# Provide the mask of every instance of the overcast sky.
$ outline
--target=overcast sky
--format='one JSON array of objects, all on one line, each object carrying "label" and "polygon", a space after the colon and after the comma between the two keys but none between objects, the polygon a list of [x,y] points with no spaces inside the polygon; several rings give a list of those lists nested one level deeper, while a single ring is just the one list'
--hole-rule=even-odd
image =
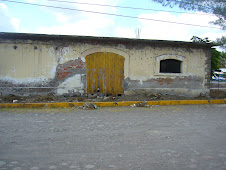
[{"label": "overcast sky", "polygon": [[[226,35],[225,31],[219,29],[211,28],[198,27],[161,22],[138,19],[140,18],[144,18],[197,25],[200,25],[212,27],[218,27],[208,23],[217,19],[215,16],[198,12],[184,11],[177,8],[162,7],[159,3],[154,3],[150,0],[94,0],[96,1],[88,0],[66,0],[64,1],[79,2],[83,2],[107,5],[147,8],[165,11],[139,10],[135,10],[112,7],[88,5],[84,5],[75,3],[55,2],[44,0],[15,0],[13,1],[21,2],[41,4],[81,10],[92,11],[137,17],[137,19],[128,18],[113,16],[90,13],[84,11],[66,10],[27,5],[12,3],[0,0],[0,32],[16,32],[31,33],[54,34],[77,35],[115,37],[121,37],[134,38],[136,37],[135,30],[139,27],[141,31],[140,38],[145,39],[177,40],[182,41],[190,41],[192,36],[198,36],[202,38],[209,37],[210,41],[222,36],[222,35]],[[185,12],[189,12],[194,14],[163,12],[171,10],[169,11]]]}]

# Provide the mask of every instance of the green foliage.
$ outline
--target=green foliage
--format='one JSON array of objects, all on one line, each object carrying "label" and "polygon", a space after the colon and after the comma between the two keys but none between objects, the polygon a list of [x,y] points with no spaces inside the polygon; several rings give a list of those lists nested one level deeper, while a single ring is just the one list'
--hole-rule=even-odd
[{"label": "green foliage", "polygon": [[[212,23],[215,25],[219,25],[223,30],[226,30],[226,19],[224,19],[221,17],[220,17],[215,21],[209,22]],[[225,10],[225,12],[226,12],[226,11]]]},{"label": "green foliage", "polygon": [[207,37],[203,39],[196,36],[194,36],[191,38],[192,42],[201,43],[211,43],[211,42],[208,37]]},{"label": "green foliage", "polygon": [[216,14],[214,15],[218,16],[218,20],[212,22],[213,24],[221,26],[222,29],[226,29],[226,4],[225,0],[152,0],[152,1],[160,3],[164,6],[170,6],[171,8],[175,6],[177,6],[180,8],[185,10],[200,11],[202,12]]},{"label": "green foliage", "polygon": [[226,50],[226,36],[222,36],[221,38],[217,38],[215,42],[214,43],[222,48]]},{"label": "green foliage", "polygon": [[226,52],[221,52],[220,59],[220,66],[218,67],[222,68],[225,68],[226,66]]},{"label": "green foliage", "polygon": [[[216,15],[219,18],[215,21],[212,21],[211,23],[219,26],[224,30],[226,30],[226,0],[152,0],[152,1],[160,3],[164,6],[169,6],[172,8],[175,6],[177,6],[182,9],[186,10],[199,11]],[[226,38],[225,36],[221,36],[223,37],[217,39],[214,43],[218,45],[222,48],[226,50]],[[199,42],[199,39],[194,39],[194,42]]]},{"label": "green foliage", "polygon": [[[211,57],[212,55],[211,62],[211,71],[213,74],[213,71],[219,69],[220,63],[224,60],[226,59],[226,53],[218,51],[214,48],[211,48]],[[194,42],[199,43],[209,43],[213,42],[209,40],[208,37],[207,37],[203,39],[199,37],[195,36],[194,36],[190,39]]]},{"label": "green foliage", "polygon": [[212,58],[211,59],[211,71],[213,74],[213,71],[219,69],[221,54],[222,53],[218,51],[214,48],[212,48],[211,51]]}]

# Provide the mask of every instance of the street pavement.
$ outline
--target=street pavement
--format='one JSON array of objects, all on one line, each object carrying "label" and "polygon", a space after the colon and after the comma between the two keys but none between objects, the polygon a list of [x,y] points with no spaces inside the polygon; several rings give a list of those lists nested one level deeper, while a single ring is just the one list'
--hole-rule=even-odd
[{"label": "street pavement", "polygon": [[119,107],[99,108],[95,110],[80,110],[75,108],[43,109],[0,109],[0,170],[6,169],[15,170],[76,169],[129,169],[133,170],[140,169],[148,170],[174,169],[226,169],[226,104],[220,104],[218,105],[192,105],[170,106],[153,106],[149,108],[141,107]]}]

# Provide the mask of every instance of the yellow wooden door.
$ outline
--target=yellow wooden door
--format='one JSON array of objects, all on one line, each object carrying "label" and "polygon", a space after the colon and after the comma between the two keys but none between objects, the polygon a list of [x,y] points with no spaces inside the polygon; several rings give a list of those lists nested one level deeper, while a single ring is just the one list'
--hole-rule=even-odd
[{"label": "yellow wooden door", "polygon": [[86,92],[89,94],[99,93],[103,93],[105,95],[110,94],[114,95],[123,94],[124,92],[123,86],[124,74],[124,58],[121,56],[117,54],[112,53],[108,53],[98,52],[99,53],[94,53],[87,56],[86,57],[86,66],[87,72],[86,81]]}]

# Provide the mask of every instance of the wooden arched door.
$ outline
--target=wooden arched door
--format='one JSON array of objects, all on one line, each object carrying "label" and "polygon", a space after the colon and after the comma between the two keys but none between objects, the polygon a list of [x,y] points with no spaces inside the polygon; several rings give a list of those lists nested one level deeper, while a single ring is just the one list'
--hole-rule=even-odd
[{"label": "wooden arched door", "polygon": [[97,52],[86,56],[86,86],[86,94],[103,93],[104,95],[108,95],[110,94],[114,95],[123,94],[124,92],[123,86],[124,76],[124,58],[121,56],[117,54],[113,53],[101,52]]}]

